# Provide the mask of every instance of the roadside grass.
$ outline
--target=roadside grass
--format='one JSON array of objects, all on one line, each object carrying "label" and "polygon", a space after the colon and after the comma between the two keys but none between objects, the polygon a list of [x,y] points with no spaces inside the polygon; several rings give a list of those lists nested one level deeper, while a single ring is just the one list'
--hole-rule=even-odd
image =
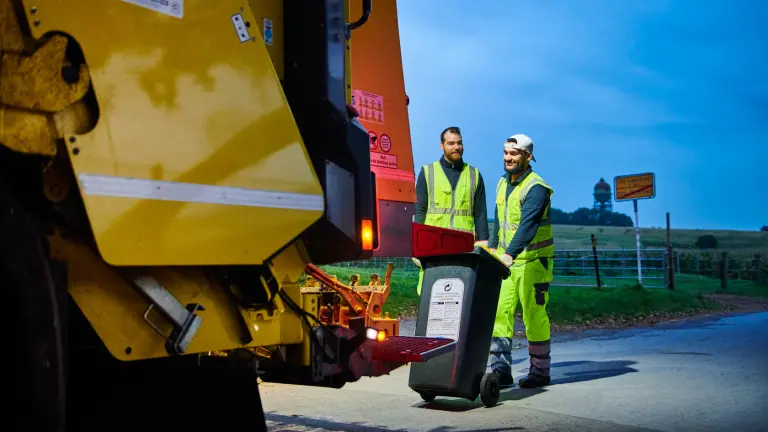
[{"label": "roadside grass", "polygon": [[[750,281],[730,280],[725,291],[721,290],[719,280],[702,276],[681,275],[676,278],[676,289],[672,291],[661,288],[644,288],[631,281],[608,288],[550,286],[550,298],[547,310],[552,323],[558,325],[585,325],[601,323],[617,323],[625,325],[635,322],[656,322],[670,317],[728,310],[726,305],[706,298],[705,295],[719,293],[753,297],[768,298],[768,285],[758,285]],[[419,273],[394,271],[391,281],[391,292],[383,310],[393,317],[414,318],[418,309],[419,298],[415,292]],[[327,272],[346,282],[352,274],[359,274],[364,282],[370,277],[371,269],[325,267]],[[584,279],[569,281],[567,277],[559,277],[552,282],[556,284],[584,283]]]},{"label": "roadside grass", "polygon": [[[553,323],[566,325],[617,322],[623,325],[633,321],[644,322],[656,322],[674,316],[682,316],[729,310],[728,305],[707,298],[706,294],[725,294],[764,298],[768,298],[768,285],[759,285],[750,281],[738,280],[730,280],[725,291],[721,290],[719,279],[693,275],[678,275],[676,279],[676,289],[672,291],[662,288],[643,288],[633,281],[629,280],[623,284],[615,284],[611,288],[568,287],[556,286],[550,288],[550,302],[548,306],[548,312]],[[555,279],[555,283],[568,284],[567,277]]]},{"label": "roadside grass", "polygon": [[646,289],[636,284],[601,289],[589,288],[550,287],[550,301],[548,311],[551,321],[556,324],[589,324],[597,322],[644,320],[656,318],[662,319],[671,314],[693,314],[717,310],[721,304],[705,299],[702,295],[686,290],[681,283],[675,291],[657,288]]}]

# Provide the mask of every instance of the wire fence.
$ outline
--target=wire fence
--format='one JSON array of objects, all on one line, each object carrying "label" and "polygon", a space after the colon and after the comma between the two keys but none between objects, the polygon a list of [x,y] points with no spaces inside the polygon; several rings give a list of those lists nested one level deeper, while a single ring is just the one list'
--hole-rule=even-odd
[{"label": "wire fence", "polygon": [[[598,249],[578,248],[563,248],[556,250],[554,258],[554,278],[552,286],[589,288],[631,286],[639,283],[638,270],[638,258],[636,249]],[[748,280],[763,283],[768,279],[768,267],[765,260],[766,251],[678,250],[672,250],[672,260],[675,277],[682,275],[694,275],[717,278],[722,278],[723,268],[727,279]],[[410,258],[398,257],[375,257],[369,260],[338,263],[330,266],[323,266],[331,273],[335,269],[365,273],[377,273],[383,277],[389,262],[394,264],[395,274],[399,279],[415,286],[418,281],[418,268]],[[667,286],[668,270],[668,251],[664,248],[641,248],[639,264],[643,287],[662,289]],[[583,239],[574,239],[574,243]],[[721,265],[725,259],[725,266]]]},{"label": "wire fence", "polygon": [[[564,249],[556,251],[554,259],[554,275],[553,286],[585,287],[598,287],[597,276],[599,271],[601,288],[636,284],[638,280],[637,275],[637,261],[636,252],[631,250],[601,250],[597,255],[598,271],[595,270],[595,257],[591,249]],[[331,273],[336,269],[364,273],[377,273],[383,276],[389,263],[393,264],[398,279],[412,281],[415,286],[417,282],[419,269],[410,258],[398,257],[375,257],[368,260],[337,263],[324,268]],[[646,288],[663,288],[666,267],[664,249],[644,249],[641,254],[642,277]]]},{"label": "wire fence", "polygon": [[582,287],[613,287],[638,284],[641,279],[644,288],[665,288],[667,267],[666,250],[661,248],[651,248],[641,249],[639,263],[640,271],[638,276],[638,259],[636,250],[624,249],[603,249],[595,251],[591,249],[562,249],[555,252],[554,267],[555,278],[552,283],[553,286]]},{"label": "wire fence", "polygon": [[702,250],[683,250],[675,250],[676,268],[680,273],[701,275],[708,277],[720,277],[721,267],[724,260],[728,279],[743,280],[749,280],[761,283],[765,283],[768,278],[768,264],[765,259],[768,255],[768,250],[759,249],[749,250],[722,250],[718,249]]}]

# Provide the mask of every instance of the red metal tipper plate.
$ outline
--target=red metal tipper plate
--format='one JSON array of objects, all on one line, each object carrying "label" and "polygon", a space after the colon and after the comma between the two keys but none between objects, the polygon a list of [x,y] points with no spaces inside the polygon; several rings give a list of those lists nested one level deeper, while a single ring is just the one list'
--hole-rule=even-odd
[{"label": "red metal tipper plate", "polygon": [[418,258],[430,256],[451,255],[474,252],[474,234],[462,231],[416,223],[412,224],[412,256]]},{"label": "red metal tipper plate", "polygon": [[397,336],[391,336],[380,342],[376,341],[372,342],[372,359],[378,361],[398,363],[419,362],[424,362],[438,355],[455,350],[455,340],[444,338]]}]

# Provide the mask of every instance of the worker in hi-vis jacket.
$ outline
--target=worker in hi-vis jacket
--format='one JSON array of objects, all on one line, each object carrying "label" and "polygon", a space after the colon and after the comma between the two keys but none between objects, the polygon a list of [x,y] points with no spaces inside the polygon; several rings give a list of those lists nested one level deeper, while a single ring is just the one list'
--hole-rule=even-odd
[{"label": "worker in hi-vis jacket", "polygon": [[500,375],[501,385],[513,385],[511,353],[514,330],[514,312],[519,302],[521,306],[528,345],[530,364],[529,375],[520,380],[519,386],[523,388],[539,387],[550,384],[550,324],[546,309],[549,299],[548,286],[553,277],[554,244],[550,217],[552,188],[531,168],[531,161],[535,162],[532,140],[527,135],[517,134],[508,138],[504,144],[504,156],[505,172],[496,185],[495,214],[488,246],[510,267],[511,276],[502,283],[493,331],[487,372],[494,372]]},{"label": "worker in hi-vis jacket", "polygon": [[[416,187],[417,200],[414,221],[422,224],[470,232],[475,235],[475,245],[487,245],[488,237],[488,228],[486,194],[483,179],[478,169],[463,162],[463,141],[460,129],[456,127],[448,127],[440,135],[440,145],[443,155],[439,160],[422,167],[417,180]],[[423,270],[418,259],[412,258],[414,262],[420,269],[417,292],[420,296],[423,280]]]}]

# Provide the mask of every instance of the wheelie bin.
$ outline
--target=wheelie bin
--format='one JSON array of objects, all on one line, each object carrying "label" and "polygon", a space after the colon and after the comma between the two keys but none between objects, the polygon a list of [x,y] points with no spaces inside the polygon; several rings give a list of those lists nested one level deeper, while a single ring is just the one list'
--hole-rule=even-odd
[{"label": "wheelie bin", "polygon": [[413,363],[410,370],[409,387],[420,394],[423,400],[428,402],[434,400],[436,396],[457,397],[475,401],[479,395],[486,408],[497,404],[501,388],[497,374],[485,374],[502,280],[510,276],[510,270],[499,258],[484,247],[476,247],[473,252],[419,258],[424,271],[420,305],[415,332],[415,336],[443,337],[455,340],[455,350],[435,357],[427,363]]}]

